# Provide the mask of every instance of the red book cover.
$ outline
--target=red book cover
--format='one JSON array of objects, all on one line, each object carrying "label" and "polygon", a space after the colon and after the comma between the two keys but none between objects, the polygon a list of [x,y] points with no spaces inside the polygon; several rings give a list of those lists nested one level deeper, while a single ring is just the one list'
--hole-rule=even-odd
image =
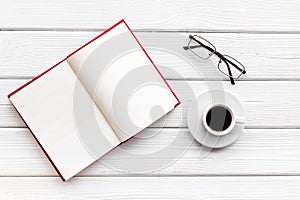
[{"label": "red book cover", "polygon": [[[66,180],[62,174],[62,173],[59,168],[53,160],[51,155],[49,155],[48,151],[50,151],[48,147],[45,149],[43,145],[41,143],[36,135],[37,134],[36,127],[34,127],[36,123],[31,123],[33,122],[28,123],[28,119],[30,118],[27,113],[26,116],[27,120],[23,117],[24,113],[29,112],[27,108],[26,112],[20,109],[20,108],[24,108],[21,106],[16,106],[17,103],[12,101],[11,98],[25,88],[45,76],[51,72],[54,74],[54,69],[61,66],[62,68],[63,63],[67,61],[70,58],[75,55],[87,46],[106,34],[121,24],[124,23],[138,44],[147,57],[150,61],[157,72],[163,81],[169,89],[174,96],[174,97],[177,101],[177,103],[175,103],[174,107],[179,106],[180,102],[178,98],[168,83],[162,75],[157,67],[147,53],[137,38],[124,20],[122,20],[117,23],[105,31],[73,52],[64,59],[53,66],[47,70],[20,87],[9,94],[8,97],[10,99],[18,113],[19,113],[25,123],[38,143],[57,172],[62,179],[62,180]],[[32,131],[31,126],[36,129]],[[45,143],[44,140],[43,143]]]}]

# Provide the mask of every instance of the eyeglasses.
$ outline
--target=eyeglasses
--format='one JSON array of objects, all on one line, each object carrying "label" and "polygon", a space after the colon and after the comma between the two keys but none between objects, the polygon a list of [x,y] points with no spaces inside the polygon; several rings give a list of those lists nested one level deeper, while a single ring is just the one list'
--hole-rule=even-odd
[{"label": "eyeglasses", "polygon": [[219,59],[218,65],[218,69],[223,75],[228,76],[230,80],[232,85],[234,85],[235,84],[234,79],[238,79],[241,75],[246,73],[245,68],[241,63],[232,57],[227,55],[222,54],[217,51],[214,45],[204,38],[197,35],[189,35],[189,37],[190,41],[189,41],[188,45],[183,47],[184,50],[190,50],[193,54],[202,59],[207,59],[211,57],[212,55],[216,55]]}]

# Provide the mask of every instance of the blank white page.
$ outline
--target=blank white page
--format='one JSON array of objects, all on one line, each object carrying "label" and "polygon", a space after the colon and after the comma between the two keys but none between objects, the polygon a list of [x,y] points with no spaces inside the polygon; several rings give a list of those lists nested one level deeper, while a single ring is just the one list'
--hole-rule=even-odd
[{"label": "blank white page", "polygon": [[121,23],[72,55],[67,60],[81,81],[84,86],[107,119],[114,130],[122,141],[126,140],[139,132],[173,109],[179,102],[144,51],[139,44],[124,22]]},{"label": "blank white page", "polygon": [[85,168],[107,152],[119,144],[120,142],[115,134],[95,104],[81,84],[67,62],[63,62],[10,97],[11,101],[23,118],[56,167],[65,180],[67,180]]}]

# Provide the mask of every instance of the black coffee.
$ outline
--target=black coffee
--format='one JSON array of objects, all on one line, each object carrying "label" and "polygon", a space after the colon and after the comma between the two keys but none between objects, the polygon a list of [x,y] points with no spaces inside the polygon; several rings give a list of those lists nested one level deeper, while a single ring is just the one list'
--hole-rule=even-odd
[{"label": "black coffee", "polygon": [[208,111],[206,118],[207,125],[213,130],[216,131],[223,131],[227,129],[231,124],[232,122],[232,116],[229,110],[224,107],[220,106],[215,106]]}]

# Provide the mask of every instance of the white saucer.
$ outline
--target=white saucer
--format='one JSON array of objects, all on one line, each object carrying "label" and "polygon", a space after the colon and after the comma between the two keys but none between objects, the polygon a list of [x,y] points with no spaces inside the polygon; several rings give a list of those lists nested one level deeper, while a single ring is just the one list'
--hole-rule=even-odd
[{"label": "white saucer", "polygon": [[215,104],[224,104],[230,106],[236,115],[240,117],[245,117],[243,107],[238,99],[232,94],[222,90],[211,90],[202,94],[195,99],[190,105],[187,116],[187,121],[188,127],[191,133],[196,140],[203,145],[207,147],[214,148],[221,148],[229,145],[233,143],[242,133],[246,123],[237,123],[231,131],[225,135],[221,136],[217,136],[212,134],[207,131],[203,124],[202,116],[204,112],[210,105]]}]

